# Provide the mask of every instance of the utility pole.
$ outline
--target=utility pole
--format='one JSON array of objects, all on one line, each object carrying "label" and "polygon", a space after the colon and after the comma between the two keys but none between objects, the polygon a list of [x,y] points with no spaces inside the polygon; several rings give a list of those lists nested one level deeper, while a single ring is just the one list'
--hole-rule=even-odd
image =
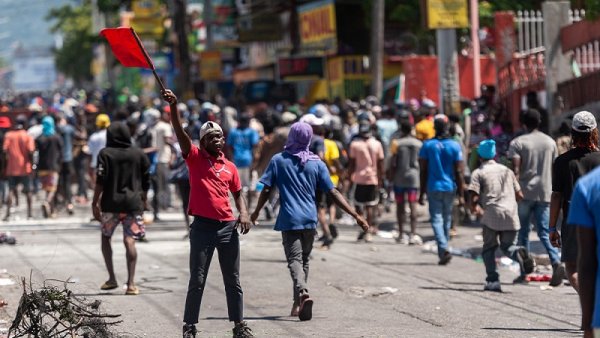
[{"label": "utility pole", "polygon": [[437,29],[436,33],[438,61],[439,90],[440,106],[440,113],[448,115],[456,111],[459,101],[458,63],[457,54],[456,31],[453,27],[450,29]]},{"label": "utility pole", "polygon": [[476,98],[481,96],[481,83],[480,60],[480,52],[479,29],[479,12],[478,0],[470,0],[471,8],[471,36],[473,55],[473,69],[474,91],[474,95]]},{"label": "utility pole", "polygon": [[385,10],[385,0],[373,0],[372,17],[371,51],[370,56],[371,78],[371,94],[381,99],[383,88],[383,52],[384,32]]},{"label": "utility pole", "polygon": [[[204,0],[203,16],[206,32],[206,37],[205,50],[210,52],[213,48],[214,41],[213,40],[212,24],[213,26],[212,1],[210,0]],[[210,99],[211,95],[213,94],[213,82],[210,80],[204,80],[204,92],[206,99]],[[200,62],[204,62],[201,59]]]},{"label": "utility pole", "polygon": [[187,95],[190,90],[190,59],[188,42],[187,37],[188,34],[187,29],[187,0],[174,0],[174,11],[173,15],[174,27],[177,37],[177,53],[180,70],[178,77],[178,89],[182,95]]}]

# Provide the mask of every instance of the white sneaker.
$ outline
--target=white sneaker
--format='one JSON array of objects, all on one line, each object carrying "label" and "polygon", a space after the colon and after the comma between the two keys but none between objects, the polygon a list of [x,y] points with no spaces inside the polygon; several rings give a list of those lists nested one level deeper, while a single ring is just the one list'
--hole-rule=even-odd
[{"label": "white sneaker", "polygon": [[421,237],[419,235],[413,234],[410,238],[408,242],[408,244],[413,245],[423,245],[423,241]]},{"label": "white sneaker", "polygon": [[401,234],[403,235],[396,237],[396,242],[400,244],[406,245],[409,244],[409,238],[408,234],[404,233]]}]

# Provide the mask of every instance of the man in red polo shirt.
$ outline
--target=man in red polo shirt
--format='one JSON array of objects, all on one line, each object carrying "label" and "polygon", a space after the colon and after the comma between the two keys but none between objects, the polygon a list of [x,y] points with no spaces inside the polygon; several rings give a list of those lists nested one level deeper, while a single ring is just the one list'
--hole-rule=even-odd
[{"label": "man in red polo shirt", "polygon": [[[229,320],[234,322],[233,337],[253,337],[252,332],[243,319],[243,294],[239,279],[240,246],[237,228],[243,235],[249,232],[251,226],[246,204],[241,195],[242,188],[237,168],[223,156],[224,136],[221,128],[216,122],[206,122],[200,129],[200,148],[192,144],[191,140],[182,127],[177,106],[177,98],[169,89],[161,93],[171,108],[171,121],[189,170],[191,188],[188,213],[195,218],[190,227],[190,277],[184,315],[183,338],[195,337],[197,331],[195,325],[198,321],[201,302],[209,266],[215,249],[217,249],[225,287],[228,309]],[[236,207],[240,214],[236,221],[229,200],[229,191],[233,194]]]}]

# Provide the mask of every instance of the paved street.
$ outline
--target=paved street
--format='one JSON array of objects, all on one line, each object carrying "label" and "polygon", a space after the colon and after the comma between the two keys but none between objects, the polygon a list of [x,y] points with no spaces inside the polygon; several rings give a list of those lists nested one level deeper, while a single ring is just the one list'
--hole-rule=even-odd
[{"label": "paved street", "polygon": [[[261,337],[497,337],[578,337],[579,307],[576,293],[569,287],[541,290],[548,283],[532,283],[526,286],[512,286],[511,281],[517,274],[505,267],[500,270],[504,294],[482,292],[485,276],[483,264],[473,259],[456,257],[449,266],[440,267],[434,254],[423,252],[425,247],[398,245],[393,239],[376,237],[373,244],[355,244],[356,229],[349,226],[341,227],[341,235],[331,251],[313,250],[309,283],[315,303],[313,320],[305,323],[288,316],[291,306],[291,284],[278,233],[271,230],[269,225],[261,225],[243,238],[241,276],[245,299],[245,315],[256,336]],[[46,278],[75,280],[70,286],[77,294],[101,300],[105,312],[122,314],[123,323],[117,327],[119,332],[141,337],[179,337],[188,275],[188,241],[182,240],[184,229],[178,213],[163,214],[168,221],[148,226],[149,243],[138,243],[138,263],[136,279],[141,290],[140,296],[124,296],[124,290],[101,292],[98,287],[107,277],[102,259],[97,225],[86,221],[90,215],[81,207],[74,219],[62,218],[43,222],[14,220],[0,225],[0,232],[10,230],[19,242],[16,246],[0,245],[0,270],[6,270],[0,277],[8,277],[18,282],[12,286],[0,286],[0,299],[5,299],[10,304],[0,310],[0,337],[15,312],[21,292],[19,277],[33,275],[33,282],[39,284]],[[231,335],[231,325],[227,320],[225,297],[218,265],[215,260],[210,271],[199,326],[201,337],[226,337]],[[461,227],[459,236],[451,243],[456,248],[468,249],[480,245],[477,228]],[[113,243],[116,272],[120,283],[124,283],[126,274],[124,249],[120,239],[122,233],[118,229]],[[428,240],[433,233],[423,218],[418,231]],[[393,212],[383,216],[383,227],[389,226]]]}]

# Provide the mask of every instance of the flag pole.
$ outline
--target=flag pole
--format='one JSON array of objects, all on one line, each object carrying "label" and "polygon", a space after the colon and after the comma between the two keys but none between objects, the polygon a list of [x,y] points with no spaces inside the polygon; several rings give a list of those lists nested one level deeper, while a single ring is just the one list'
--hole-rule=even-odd
[{"label": "flag pole", "polygon": [[133,35],[140,49],[141,49],[146,60],[151,67],[153,74],[159,85],[161,89],[161,91],[165,91],[166,89],[162,81],[158,75],[152,62],[147,52],[143,46],[141,41],[137,34],[135,32],[133,28],[130,28]]}]

